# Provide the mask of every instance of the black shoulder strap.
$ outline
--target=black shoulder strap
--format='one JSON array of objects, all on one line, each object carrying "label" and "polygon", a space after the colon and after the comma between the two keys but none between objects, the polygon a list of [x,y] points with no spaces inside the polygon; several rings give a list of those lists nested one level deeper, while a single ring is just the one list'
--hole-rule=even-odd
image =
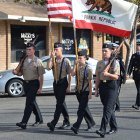
[{"label": "black shoulder strap", "polygon": [[86,86],[84,90],[83,90],[84,86],[86,73],[87,65],[86,65],[84,70],[84,74],[82,86],[82,91],[84,91],[85,91],[89,84]]},{"label": "black shoulder strap", "polygon": [[60,68],[59,81],[61,79],[62,69],[63,63],[65,58],[65,56],[62,60]]}]

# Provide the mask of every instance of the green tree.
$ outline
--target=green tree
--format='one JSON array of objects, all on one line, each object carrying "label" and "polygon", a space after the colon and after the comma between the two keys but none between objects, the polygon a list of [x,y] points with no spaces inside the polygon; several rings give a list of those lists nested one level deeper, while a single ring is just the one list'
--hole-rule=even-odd
[{"label": "green tree", "polygon": [[[36,4],[45,5],[46,1],[47,0],[13,0],[16,2],[20,2],[21,1],[26,2],[30,4],[34,4],[32,3]],[[140,5],[140,0],[125,0],[133,3],[135,3],[136,5]]]},{"label": "green tree", "polygon": [[127,0],[130,2],[134,3],[138,5],[140,4],[140,0]]},{"label": "green tree", "polygon": [[14,2],[20,2],[21,1],[31,4],[44,5],[45,5],[46,1],[47,0],[14,0]]}]

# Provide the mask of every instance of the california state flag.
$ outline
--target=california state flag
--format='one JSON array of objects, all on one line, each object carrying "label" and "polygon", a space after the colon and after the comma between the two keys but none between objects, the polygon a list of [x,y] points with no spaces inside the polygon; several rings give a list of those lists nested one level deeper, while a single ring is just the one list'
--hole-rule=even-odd
[{"label": "california state flag", "polygon": [[124,37],[129,37],[131,33],[133,24],[134,22],[138,6],[132,3],[124,1],[125,0],[72,0],[73,18],[75,28],[82,28],[91,29],[95,31],[102,32],[110,34],[117,36]]}]

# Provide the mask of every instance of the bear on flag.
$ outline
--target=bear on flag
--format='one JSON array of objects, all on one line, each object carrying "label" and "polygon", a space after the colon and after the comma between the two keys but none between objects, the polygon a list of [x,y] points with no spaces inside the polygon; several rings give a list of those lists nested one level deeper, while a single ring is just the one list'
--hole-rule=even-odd
[{"label": "bear on flag", "polygon": [[131,33],[134,22],[135,19],[138,6],[132,3],[122,0],[72,0],[73,19],[75,27],[76,28],[85,28],[90,29],[95,31],[100,32],[111,34],[116,36],[125,37],[129,37]]},{"label": "bear on flag", "polygon": [[131,34],[132,29],[136,15],[137,10],[138,6],[132,3],[122,0],[47,0],[47,6],[48,16],[49,18],[68,17],[72,20],[75,28],[88,29],[94,30],[94,31],[106,33],[122,37],[129,37]]}]

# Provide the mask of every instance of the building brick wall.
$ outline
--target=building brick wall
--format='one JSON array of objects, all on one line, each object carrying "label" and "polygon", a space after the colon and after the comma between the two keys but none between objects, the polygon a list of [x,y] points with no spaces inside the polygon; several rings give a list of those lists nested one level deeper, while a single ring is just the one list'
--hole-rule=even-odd
[{"label": "building brick wall", "polygon": [[[36,25],[42,26],[46,26],[46,55],[49,55],[50,51],[51,52],[54,42],[61,41],[62,39],[62,28],[63,26],[72,27],[72,24],[68,23],[52,23],[52,44],[50,35],[51,36],[49,28],[49,23],[47,22],[36,22],[28,21],[24,23],[17,21],[5,21],[1,22],[0,23],[0,29],[2,38],[0,38],[1,40],[1,46],[4,46],[0,48],[0,59],[2,63],[2,68],[1,66],[0,70],[11,69],[15,68],[18,64],[19,63],[11,63],[11,32],[10,28],[11,24],[14,25],[27,25],[38,26]],[[91,44],[92,44],[90,52],[92,58],[93,57],[99,60],[102,58],[102,44],[103,40],[102,37],[98,38],[97,38],[95,34],[97,32],[92,32],[91,30]],[[7,33],[7,37],[6,39],[6,35]]]},{"label": "building brick wall", "polygon": [[[46,26],[46,55],[49,55],[50,51],[51,52],[54,42],[61,41],[62,39],[62,27],[72,27],[72,24],[70,23],[52,23],[52,45],[51,42],[49,26],[49,23],[47,22],[39,22],[27,21],[23,23],[19,21],[9,20],[10,21],[0,21],[0,62],[1,64],[0,71],[7,69],[11,69],[15,68],[18,64],[19,63],[11,63],[11,30],[10,26],[13,25],[21,25],[42,26]],[[105,34],[100,34],[100,35],[99,39],[97,36],[97,32],[92,32],[91,30],[91,49],[90,56],[98,60],[101,60],[102,58],[102,45],[103,43],[106,39]],[[122,55],[125,61],[126,55],[126,48],[125,45],[122,49]]]},{"label": "building brick wall", "polygon": [[[47,47],[48,48],[48,55],[51,52],[52,48],[54,45],[55,42],[61,41],[59,40],[59,37],[60,35],[59,35],[59,23],[53,23],[51,25],[52,30],[51,31],[52,31],[52,33],[50,33],[50,31],[48,31],[49,37],[48,38],[49,41],[48,41],[48,46]],[[51,39],[52,38],[52,39]],[[51,41],[52,40],[52,41]]]},{"label": "building brick wall", "polygon": [[101,60],[102,58],[102,47],[103,39],[102,36],[104,35],[101,35],[98,39],[96,33],[98,32],[93,32],[93,57],[98,60]]},{"label": "building brick wall", "polygon": [[13,25],[27,25],[38,26],[36,25],[41,26],[46,26],[46,55],[50,55],[49,54],[52,49],[51,47],[54,43],[55,42],[60,41],[62,37],[61,37],[62,35],[60,34],[62,26],[60,23],[52,23],[52,45],[51,42],[49,26],[49,23],[47,22],[37,22],[27,21],[24,23],[17,21],[0,21],[0,43],[1,41],[0,48],[0,60],[1,64],[0,71],[8,69],[12,69],[16,67],[19,64],[17,63],[11,63],[11,30],[10,26]]},{"label": "building brick wall", "polygon": [[[29,25],[34,26],[46,26],[46,54],[48,54],[48,42],[47,44],[48,40],[48,24],[49,26],[48,22],[39,22],[27,21],[23,23],[19,21],[8,21],[7,26],[7,33],[8,31],[7,35],[8,39],[7,37],[7,43],[8,47],[7,45],[8,50],[4,50],[7,52],[7,69],[6,66],[2,69],[0,67],[0,70],[10,69],[16,68],[15,67],[19,64],[17,63],[11,63],[11,30],[10,26],[13,25],[26,25],[31,26]],[[4,40],[6,41],[6,37],[5,38]],[[6,29],[6,25],[5,23],[5,27]],[[6,62],[6,57],[5,60]],[[1,26],[0,28],[1,30]],[[6,32],[5,35],[6,36]],[[4,49],[6,49],[5,47]]]},{"label": "building brick wall", "polygon": [[5,70],[6,68],[6,23],[5,25],[6,22],[5,21],[1,21],[0,24],[0,63],[1,67],[0,65],[0,70]]}]

